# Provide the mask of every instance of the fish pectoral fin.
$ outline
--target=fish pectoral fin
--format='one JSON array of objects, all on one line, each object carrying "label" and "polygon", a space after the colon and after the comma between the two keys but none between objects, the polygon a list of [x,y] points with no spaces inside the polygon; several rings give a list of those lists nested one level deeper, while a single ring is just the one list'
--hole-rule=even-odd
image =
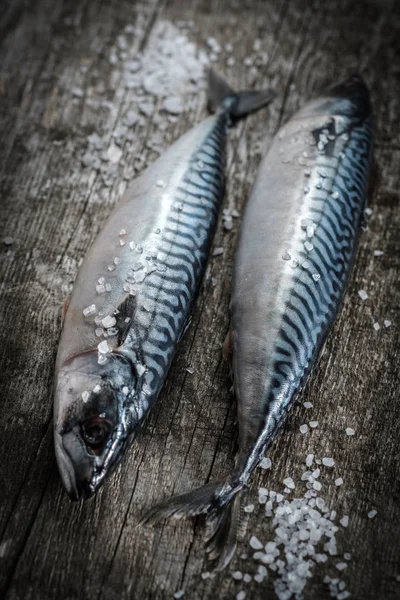
[{"label": "fish pectoral fin", "polygon": [[232,330],[230,326],[227,333],[223,343],[222,352],[225,359],[231,361],[233,352],[233,347]]},{"label": "fish pectoral fin", "polygon": [[127,294],[123,301],[119,304],[118,308],[118,312],[116,315],[116,326],[118,329],[118,345],[121,346],[125,341],[128,335],[129,331],[132,326],[132,323],[137,303],[136,297],[130,294]]},{"label": "fish pectoral fin", "polygon": [[70,302],[70,296],[68,296],[65,300],[62,307],[61,316],[61,326],[65,325],[64,324],[65,318]]}]

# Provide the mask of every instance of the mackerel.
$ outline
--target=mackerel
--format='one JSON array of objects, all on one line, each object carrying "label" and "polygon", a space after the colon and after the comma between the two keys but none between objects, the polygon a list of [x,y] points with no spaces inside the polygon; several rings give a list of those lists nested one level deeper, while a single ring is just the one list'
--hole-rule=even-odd
[{"label": "mackerel", "polygon": [[228,128],[233,121],[269,103],[274,94],[270,91],[234,93],[227,84],[211,72],[209,80],[209,104],[214,113],[179,139],[174,145],[131,184],[95,240],[79,271],[65,316],[56,365],[54,424],[56,458],[65,488],[73,500],[92,495],[116,466],[144,422],[159,394],[180,340],[188,324],[193,303],[206,266],[224,190],[225,151]]}]

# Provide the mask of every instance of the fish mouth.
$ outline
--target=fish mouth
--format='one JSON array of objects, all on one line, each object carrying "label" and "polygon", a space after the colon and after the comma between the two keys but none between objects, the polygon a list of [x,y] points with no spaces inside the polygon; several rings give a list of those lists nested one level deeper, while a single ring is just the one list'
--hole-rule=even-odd
[{"label": "fish mouth", "polygon": [[73,431],[63,435],[55,430],[55,446],[57,463],[62,481],[65,489],[70,498],[75,501],[89,499],[94,495],[104,482],[106,478],[117,466],[122,456],[122,450],[126,442],[119,432],[115,435],[111,445],[99,455],[90,454],[84,444]]}]

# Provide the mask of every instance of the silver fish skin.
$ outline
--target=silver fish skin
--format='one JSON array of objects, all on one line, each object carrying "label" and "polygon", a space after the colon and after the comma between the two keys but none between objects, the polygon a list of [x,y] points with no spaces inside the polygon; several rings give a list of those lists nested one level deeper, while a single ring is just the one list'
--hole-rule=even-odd
[{"label": "silver fish skin", "polygon": [[251,474],[276,436],[314,365],[341,303],[352,264],[366,200],[372,153],[372,114],[368,89],[360,77],[352,76],[308,104],[291,118],[275,137],[269,151],[262,161],[246,207],[234,267],[231,306],[231,329],[229,333],[235,394],[238,408],[239,448],[234,471],[226,482],[205,487],[165,501],[149,511],[143,520],[155,521],[168,516],[183,516],[206,513],[211,529],[207,550],[217,569],[225,568],[233,555],[240,519],[241,492],[246,488]]},{"label": "silver fish skin", "polygon": [[65,317],[57,356],[54,407],[54,427],[56,458],[65,488],[73,500],[88,497],[94,493],[117,464],[154,405],[190,316],[192,305],[204,272],[224,191],[225,148],[228,128],[232,121],[268,103],[273,97],[271,90],[235,93],[212,72],[210,78],[209,103],[216,112],[184,135],[163,155],[132,183],[96,238],[79,271]]}]

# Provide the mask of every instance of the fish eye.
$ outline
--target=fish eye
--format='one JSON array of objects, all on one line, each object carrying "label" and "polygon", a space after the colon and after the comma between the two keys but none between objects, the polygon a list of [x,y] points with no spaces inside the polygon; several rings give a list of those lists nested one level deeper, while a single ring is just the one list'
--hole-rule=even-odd
[{"label": "fish eye", "polygon": [[89,446],[94,449],[98,448],[103,445],[108,438],[112,427],[110,423],[105,418],[98,416],[88,419],[82,426],[82,435],[85,442]]}]

